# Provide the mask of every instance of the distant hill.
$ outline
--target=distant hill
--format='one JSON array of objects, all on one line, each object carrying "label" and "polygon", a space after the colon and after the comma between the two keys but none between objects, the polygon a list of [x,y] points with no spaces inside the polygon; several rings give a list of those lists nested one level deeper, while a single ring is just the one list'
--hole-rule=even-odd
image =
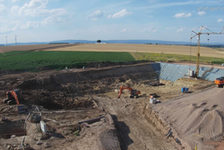
[{"label": "distant hill", "polygon": [[[177,41],[170,41],[154,40],[101,40],[102,43],[109,43],[126,44],[151,44],[158,45],[156,44],[169,45],[195,45],[197,44],[193,44],[189,42]],[[49,43],[68,43],[72,44],[79,43],[88,43],[86,44],[96,43],[96,41],[84,40],[63,40],[59,41],[53,41]],[[224,47],[224,44],[217,43],[211,44],[201,43],[201,46],[212,47]]]},{"label": "distant hill", "polygon": [[[129,44],[167,44],[165,45],[169,44],[180,45],[191,44],[188,42],[179,42],[169,41],[153,40],[100,40],[104,43],[114,43]],[[59,41],[53,41],[49,43],[68,43],[72,44],[77,43],[96,43],[96,41],[84,40],[63,40]]]},{"label": "distant hill", "polygon": [[[193,45],[191,44],[193,43],[188,42],[176,41],[171,41],[153,40],[101,40],[102,43],[109,43],[126,44],[151,44],[155,45],[159,44],[166,45]],[[84,43],[91,44],[96,43],[96,41],[86,40],[57,40],[59,41],[43,42],[34,42],[20,43],[15,44],[17,45],[29,45],[46,44],[71,44]],[[201,43],[201,46],[212,47],[224,47],[224,44],[217,43],[213,44],[209,44],[209,45],[205,43]],[[11,43],[7,45],[16,45],[14,44],[16,43]],[[4,44],[1,44],[0,46],[4,46]],[[194,45],[196,45],[197,44],[193,44]]]}]

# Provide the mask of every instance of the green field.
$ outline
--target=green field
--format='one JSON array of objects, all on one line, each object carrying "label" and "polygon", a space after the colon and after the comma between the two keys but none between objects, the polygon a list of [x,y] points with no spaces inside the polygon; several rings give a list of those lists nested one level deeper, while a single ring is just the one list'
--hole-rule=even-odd
[{"label": "green field", "polygon": [[[0,53],[0,71],[36,71],[52,69],[64,69],[65,67],[72,68],[76,67],[77,68],[88,65],[90,63],[102,63],[113,62],[111,63],[122,62],[145,61],[150,61],[173,62],[195,62],[197,57],[193,56],[182,55],[155,53],[139,53],[117,52],[71,52],[65,51],[61,52],[51,51],[40,51],[36,52],[26,51],[18,51],[15,52]],[[220,64],[224,63],[224,59],[220,58],[205,57],[201,57],[200,62],[204,64]]]},{"label": "green field", "polygon": [[75,67],[81,67],[88,64],[88,63],[95,62],[126,62],[135,61],[135,60],[132,55],[126,52],[106,52],[108,53],[102,52],[65,52],[67,51],[61,52],[54,52],[44,51],[34,52],[24,51],[20,51],[18,52],[13,52],[1,53],[0,56],[0,70],[3,71],[36,71],[48,69],[62,69],[66,67],[70,68]]},{"label": "green field", "polygon": [[[137,60],[146,60],[153,61],[170,62],[191,62],[195,63],[196,61],[196,56],[180,55],[174,54],[170,54],[154,53],[132,53],[133,57]],[[206,57],[200,57],[200,63],[207,64],[220,64],[224,63],[224,59],[222,58]]]}]

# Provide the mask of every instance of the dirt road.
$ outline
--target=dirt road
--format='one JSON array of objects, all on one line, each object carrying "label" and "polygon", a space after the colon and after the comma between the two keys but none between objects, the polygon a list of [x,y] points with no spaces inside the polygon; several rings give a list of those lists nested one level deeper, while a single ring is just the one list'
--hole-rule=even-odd
[{"label": "dirt road", "polygon": [[59,48],[63,48],[71,46],[73,46],[76,44],[37,44],[35,45],[22,45],[6,46],[0,46],[0,53],[15,51],[38,51],[50,49]]},{"label": "dirt road", "polygon": [[157,150],[176,150],[181,148],[172,140],[166,138],[152,123],[148,122],[144,116],[144,111],[145,107],[148,103],[148,101],[144,97],[137,99],[131,99],[127,97],[124,97],[120,99],[102,98],[98,97],[97,100],[104,109],[109,112],[114,116],[114,120],[116,120],[116,124],[115,125],[119,133],[119,134],[121,145],[122,150]]}]

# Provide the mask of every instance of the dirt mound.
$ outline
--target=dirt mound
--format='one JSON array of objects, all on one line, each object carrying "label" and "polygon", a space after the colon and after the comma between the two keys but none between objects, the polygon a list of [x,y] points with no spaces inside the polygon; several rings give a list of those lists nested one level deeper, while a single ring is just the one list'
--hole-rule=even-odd
[{"label": "dirt mound", "polygon": [[223,133],[224,127],[224,122],[223,120],[224,116],[224,112],[223,89],[212,88],[199,93],[193,94],[187,97],[182,98],[170,101],[157,105],[154,109],[159,112],[160,116],[172,126],[180,137],[187,142],[188,145],[193,149],[198,144],[198,149],[203,150],[213,150],[214,147],[205,143],[212,141],[218,141],[222,139],[224,135]]}]

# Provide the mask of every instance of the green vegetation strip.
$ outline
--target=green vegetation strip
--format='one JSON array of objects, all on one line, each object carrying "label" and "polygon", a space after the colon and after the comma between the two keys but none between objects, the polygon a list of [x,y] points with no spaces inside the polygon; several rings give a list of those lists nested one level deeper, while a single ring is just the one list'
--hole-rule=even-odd
[{"label": "green vegetation strip", "polygon": [[[183,55],[171,54],[155,53],[132,53],[133,57],[137,60],[144,60],[153,61],[170,62],[196,62],[196,56]],[[224,63],[224,59],[222,58],[205,57],[200,57],[200,62],[204,64],[220,64]]]},{"label": "green vegetation strip", "polygon": [[81,67],[89,63],[102,62],[125,62],[136,61],[130,53],[122,52],[66,52],[68,51],[60,52],[54,52],[44,51],[34,52],[24,51],[20,51],[18,52],[13,52],[1,53],[0,56],[0,71],[36,71],[48,69],[62,69],[66,67]]}]

